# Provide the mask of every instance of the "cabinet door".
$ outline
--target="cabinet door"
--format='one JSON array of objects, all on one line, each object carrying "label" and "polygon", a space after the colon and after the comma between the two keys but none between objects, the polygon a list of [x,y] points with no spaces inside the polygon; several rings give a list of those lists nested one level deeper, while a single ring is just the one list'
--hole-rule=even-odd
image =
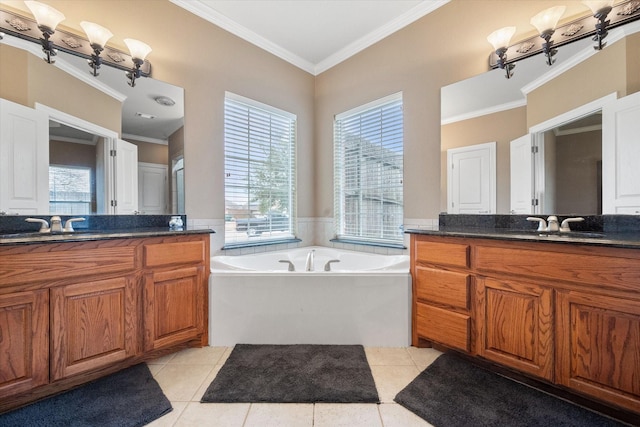
[{"label": "cabinet door", "polygon": [[116,278],[86,282],[52,288],[51,293],[52,326],[51,373],[54,380],[59,379],[112,364],[135,355],[137,350],[135,276],[128,276]]},{"label": "cabinet door", "polygon": [[26,391],[49,382],[49,303],[47,290],[14,293],[0,296],[0,399]]},{"label": "cabinet door", "polygon": [[557,365],[557,381],[568,387],[634,411],[640,412],[640,301],[579,292],[559,292],[557,298],[557,346],[558,350]]},{"label": "cabinet door", "polygon": [[144,317],[145,333],[144,344],[147,351],[189,341],[201,337],[204,331],[206,287],[204,266],[179,268],[167,271],[150,272],[145,274],[144,293]]},{"label": "cabinet door", "polygon": [[552,290],[532,284],[509,281],[499,281],[487,278],[477,280],[478,323],[478,353],[483,357],[549,380],[553,380],[553,336],[552,313]]}]

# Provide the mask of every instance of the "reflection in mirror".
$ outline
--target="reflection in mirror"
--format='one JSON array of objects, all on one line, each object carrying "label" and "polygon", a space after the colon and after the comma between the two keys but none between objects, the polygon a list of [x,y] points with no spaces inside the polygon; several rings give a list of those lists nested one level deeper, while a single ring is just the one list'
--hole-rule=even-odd
[{"label": "reflection in mirror", "polygon": [[[26,96],[10,94],[24,105],[45,111],[49,118],[49,172],[38,172],[49,176],[49,200],[35,211],[19,212],[14,209],[1,209],[10,213],[79,215],[116,213],[129,214],[184,214],[184,143],[183,139],[184,101],[183,89],[149,78],[137,79],[135,88],[129,87],[122,71],[106,66],[101,66],[99,76],[94,77],[85,59],[60,52],[55,65],[41,64],[41,52],[30,43],[7,35],[0,44],[4,59],[25,58],[15,62],[26,69],[11,69],[8,78],[16,79],[17,75],[30,76],[25,80]],[[128,151],[136,154],[123,163],[109,154],[116,149],[116,145],[127,144]],[[31,53],[19,58],[20,50]],[[123,175],[125,163],[128,169]]]},{"label": "reflection in mirror", "polygon": [[[442,88],[441,95],[441,165],[441,211],[448,211],[446,164],[447,150],[496,141],[497,186],[497,214],[526,214],[591,215],[603,213],[602,115],[595,108],[541,129],[539,124],[554,121],[548,111],[555,112],[557,118],[564,117],[568,110],[578,110],[593,99],[606,97],[616,91],[623,95],[627,82],[624,76],[611,73],[606,76],[606,91],[598,85],[599,78],[572,74],[588,68],[575,58],[590,58],[593,51],[590,39],[584,39],[562,48],[553,67],[545,66],[543,58],[535,56],[518,62],[516,74],[510,79],[505,79],[503,70],[494,70]],[[593,60],[607,55],[626,64],[624,48],[619,49],[612,43]],[[524,140],[522,154],[518,155],[513,144]],[[532,150],[541,150],[536,164],[532,161]],[[573,81],[591,81],[589,85],[570,82],[568,75],[573,75]],[[529,163],[525,168],[514,162],[519,158]],[[578,104],[572,98],[586,100]],[[543,104],[541,93],[547,95]],[[563,111],[560,106],[568,107]]]}]

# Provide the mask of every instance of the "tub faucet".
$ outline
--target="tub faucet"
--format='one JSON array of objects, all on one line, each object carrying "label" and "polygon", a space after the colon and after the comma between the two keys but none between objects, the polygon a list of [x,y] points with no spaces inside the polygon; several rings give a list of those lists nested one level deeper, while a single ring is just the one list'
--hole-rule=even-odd
[{"label": "tub faucet", "polygon": [[295,271],[295,267],[293,263],[291,261],[287,260],[279,260],[280,263],[288,263],[288,271],[292,271],[291,272]]},{"label": "tub faucet", "polygon": [[308,253],[305,266],[305,271],[314,271],[314,258],[315,248]]},{"label": "tub faucet", "polygon": [[341,262],[340,261],[339,259],[333,259],[328,261],[327,261],[324,267],[324,271],[331,271],[331,263]]}]

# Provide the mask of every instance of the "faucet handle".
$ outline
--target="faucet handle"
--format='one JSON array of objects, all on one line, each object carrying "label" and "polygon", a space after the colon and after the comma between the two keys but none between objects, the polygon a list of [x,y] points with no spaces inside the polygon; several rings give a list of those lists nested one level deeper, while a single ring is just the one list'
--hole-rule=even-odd
[{"label": "faucet handle", "polygon": [[537,230],[537,231],[542,232],[548,231],[547,230],[547,224],[545,220],[546,219],[535,217],[527,217],[526,220],[529,221],[535,221],[539,222],[539,224]]},{"label": "faucet handle", "polygon": [[71,218],[66,221],[63,230],[65,232],[73,232],[74,230],[72,223],[74,222],[81,221],[85,221],[85,218],[83,217],[79,217],[77,218]]},{"label": "faucet handle", "polygon": [[577,217],[573,218],[567,218],[562,221],[559,232],[570,232],[571,230],[569,224],[569,223],[574,222],[579,222],[584,221],[584,217]]},{"label": "faucet handle", "polygon": [[46,220],[37,218],[26,218],[25,220],[26,222],[39,223],[41,224],[39,231],[41,233],[46,233],[50,232],[49,224]]},{"label": "faucet handle", "polygon": [[338,259],[332,259],[327,261],[324,267],[324,271],[331,271],[331,264],[334,263],[340,262],[340,260]]}]

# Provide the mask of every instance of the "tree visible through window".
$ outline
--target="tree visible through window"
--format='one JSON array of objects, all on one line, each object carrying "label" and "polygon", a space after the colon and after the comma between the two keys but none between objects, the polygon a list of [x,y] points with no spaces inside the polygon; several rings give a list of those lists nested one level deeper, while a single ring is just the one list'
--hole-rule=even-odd
[{"label": "tree visible through window", "polygon": [[294,237],[295,211],[295,143],[296,119],[294,115],[240,96],[227,93],[225,103],[225,243],[241,245],[269,240],[289,239]]},{"label": "tree visible through window", "polygon": [[49,209],[51,214],[83,215],[92,213],[91,204],[92,199],[91,188],[91,169],[86,167],[60,166],[51,165],[49,168]]},{"label": "tree visible through window", "polygon": [[337,238],[366,242],[399,243],[403,242],[403,124],[402,95],[399,93],[337,115],[334,124],[334,175],[335,183],[334,194],[336,229]]}]

